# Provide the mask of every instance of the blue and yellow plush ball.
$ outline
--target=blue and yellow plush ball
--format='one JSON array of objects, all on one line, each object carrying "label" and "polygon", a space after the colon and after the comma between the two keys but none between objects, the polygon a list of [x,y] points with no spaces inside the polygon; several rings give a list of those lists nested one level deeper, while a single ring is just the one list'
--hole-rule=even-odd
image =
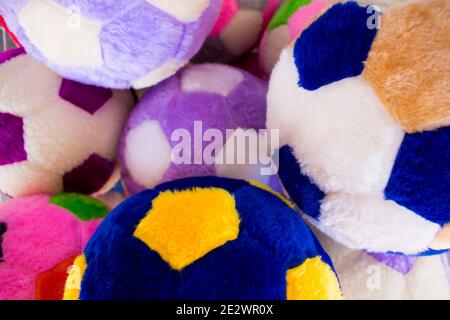
[{"label": "blue and yellow plush ball", "polygon": [[287,201],[275,194],[245,181],[210,177],[192,178],[170,182],[140,193],[125,201],[109,215],[88,244],[83,255],[77,258],[66,285],[65,298],[87,300],[135,299],[144,300],[209,299],[339,299],[341,295],[338,281],[329,258],[313,235]]}]

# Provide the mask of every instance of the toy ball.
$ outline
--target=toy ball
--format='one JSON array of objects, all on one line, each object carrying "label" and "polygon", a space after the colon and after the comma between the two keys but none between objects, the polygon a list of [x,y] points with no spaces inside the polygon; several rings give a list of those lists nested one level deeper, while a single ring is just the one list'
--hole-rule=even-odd
[{"label": "toy ball", "polygon": [[348,247],[376,252],[393,252],[413,255],[438,253],[450,249],[450,169],[450,115],[449,100],[450,74],[448,48],[450,29],[450,2],[441,0],[418,2],[390,10],[381,16],[381,29],[372,26],[372,14],[364,7],[352,2],[335,5],[325,12],[299,36],[294,45],[284,50],[272,74],[268,97],[268,128],[280,128],[280,177],[286,190],[299,207],[319,229]]},{"label": "toy ball", "polygon": [[88,196],[76,194],[62,194],[54,196],[38,195],[10,200],[0,206],[0,300],[62,300],[68,269],[73,263],[74,259],[78,256],[104,216],[109,212],[109,208],[100,201]]},{"label": "toy ball", "polygon": [[76,259],[73,270],[77,270],[76,276],[69,275],[66,286],[65,299],[97,300],[182,300],[249,299],[274,300],[297,299],[339,299],[341,295],[338,281],[328,257],[305,224],[284,198],[244,181],[212,177],[186,179],[170,182],[140,193],[126,200],[107,217],[86,246],[84,253]]},{"label": "toy ball", "polygon": [[0,192],[15,197],[44,193],[53,194],[64,192],[74,192],[87,194],[102,193],[114,185],[118,179],[118,169],[115,164],[120,134],[133,102],[131,92],[121,92],[85,85],[60,77],[24,53],[23,49],[16,49],[0,54]]},{"label": "toy ball", "polygon": [[137,89],[153,85],[173,74],[182,66],[199,50],[215,21],[220,9],[221,0],[122,0],[118,1],[76,0],[61,1],[57,0],[9,0],[0,2],[0,12],[15,35],[30,54],[62,76],[79,82],[103,87],[122,89],[133,87]]},{"label": "toy ball", "polygon": [[[216,175],[234,178],[247,178],[267,183],[273,182],[277,175],[262,175],[256,162],[239,165],[225,159],[224,155],[233,145],[240,148],[235,138],[248,129],[254,129],[255,137],[258,139],[256,130],[264,129],[266,120],[266,102],[267,86],[265,82],[239,69],[219,64],[205,64],[201,65],[192,65],[148,91],[133,111],[123,133],[120,151],[122,177],[126,191],[133,194],[155,186],[162,182],[188,177]],[[245,144],[240,151],[257,153],[257,149]],[[232,130],[231,134],[227,134],[227,130]],[[210,160],[206,155],[212,155]],[[177,161],[174,156],[181,159]],[[217,142],[218,148],[214,147]]]},{"label": "toy ball", "polygon": [[332,259],[336,271],[339,276],[342,291],[345,300],[450,300],[450,283],[447,277],[449,272],[446,254],[423,257],[417,257],[388,253],[368,253],[360,250],[350,249],[338,243],[322,233],[314,232]]},{"label": "toy ball", "polygon": [[217,20],[205,43],[199,53],[192,60],[199,63],[204,62],[212,62],[227,63],[238,60],[246,53],[257,46],[262,34],[271,18],[282,0],[223,0],[221,11]]},{"label": "toy ball", "polygon": [[278,60],[282,50],[298,37],[299,34],[319,15],[330,6],[330,0],[288,0],[283,3],[272,18],[265,32],[260,45],[259,51],[261,68],[264,75],[270,75],[274,66]]}]

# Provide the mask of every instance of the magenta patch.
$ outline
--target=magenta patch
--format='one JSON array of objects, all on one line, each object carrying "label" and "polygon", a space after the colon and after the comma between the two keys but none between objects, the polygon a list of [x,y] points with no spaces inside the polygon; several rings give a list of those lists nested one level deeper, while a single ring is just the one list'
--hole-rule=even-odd
[{"label": "magenta patch", "polygon": [[401,254],[393,254],[385,253],[387,254],[377,253],[368,253],[371,257],[378,261],[403,274],[409,273],[417,262],[417,257],[403,255]]},{"label": "magenta patch", "polygon": [[16,48],[14,49],[8,50],[4,52],[0,53],[0,64],[2,64],[20,55],[25,54],[26,54],[25,50],[22,48]]},{"label": "magenta patch", "polygon": [[0,264],[3,260],[3,253],[2,244],[3,236],[6,232],[7,231],[7,227],[6,223],[0,222]]},{"label": "magenta patch", "polygon": [[221,11],[217,20],[210,33],[211,36],[219,36],[220,34],[225,28],[233,19],[239,11],[239,5],[236,0],[226,0],[228,1],[223,1]]},{"label": "magenta patch", "polygon": [[67,79],[63,79],[59,92],[59,96],[63,99],[88,112],[93,115],[97,111],[111,98],[113,94],[112,90],[100,87],[89,85],[84,84]]},{"label": "magenta patch", "polygon": [[115,166],[114,162],[109,161],[96,154],[93,154],[82,164],[71,171],[66,173],[63,177],[64,192],[72,192],[86,194],[91,194],[100,190],[107,182],[113,173]]},{"label": "magenta patch", "polygon": [[19,117],[12,115],[8,113],[0,113],[0,138],[1,136],[0,145],[0,165],[5,165],[19,162],[23,161],[27,159],[27,154],[25,149],[24,136],[23,123],[23,119]]}]

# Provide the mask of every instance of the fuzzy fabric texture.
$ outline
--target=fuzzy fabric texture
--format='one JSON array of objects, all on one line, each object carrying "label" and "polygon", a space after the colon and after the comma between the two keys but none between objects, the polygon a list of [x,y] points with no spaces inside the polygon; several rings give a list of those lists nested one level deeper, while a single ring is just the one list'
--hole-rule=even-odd
[{"label": "fuzzy fabric texture", "polygon": [[300,35],[294,46],[294,54],[299,75],[299,85],[308,90],[314,90],[339,80],[360,75],[364,69],[364,63],[367,58],[373,41],[377,33],[376,29],[367,26],[370,15],[365,8],[352,1],[346,3],[333,6],[322,15]]},{"label": "fuzzy fabric texture", "polygon": [[[340,279],[344,300],[450,300],[450,283],[447,278],[448,269],[443,262],[447,257],[440,255],[414,258],[396,255],[367,254],[363,251],[350,249],[336,242],[329,237],[313,228],[314,232],[330,255]],[[406,262],[408,259],[413,261]]]},{"label": "fuzzy fabric texture", "polygon": [[436,223],[442,226],[450,222],[450,171],[447,169],[450,163],[450,126],[433,131],[406,135],[400,149],[388,183],[385,190],[385,195],[386,199],[394,200],[399,204],[408,208],[429,221]]},{"label": "fuzzy fabric texture", "polygon": [[[352,26],[359,21],[361,26],[367,11],[354,2],[334,5],[300,35],[297,45],[303,37],[311,40],[308,49],[326,47],[330,41],[329,51],[324,49],[317,52],[339,56],[343,50],[334,46],[336,39],[342,36],[341,42],[358,46],[363,44],[365,54],[355,56],[347,55],[342,59],[334,61],[332,67],[312,75],[313,87],[304,87],[303,79],[308,78],[308,71],[300,66],[303,62],[310,69],[321,65],[308,60],[308,55],[297,55],[302,46],[286,47],[272,75],[269,87],[267,125],[268,129],[280,129],[281,150],[280,175],[286,191],[317,227],[337,241],[351,248],[379,252],[395,252],[416,255],[438,254],[450,248],[450,229],[448,211],[448,166],[449,130],[443,121],[430,131],[409,133],[403,121],[394,116],[382,95],[367,75],[371,63],[395,69],[395,64],[390,60],[370,61],[372,53],[378,50],[375,44],[371,52],[370,45],[354,35],[354,29],[332,29],[339,32],[326,41],[319,33],[312,37],[313,31],[322,30],[321,25],[333,21],[342,26]],[[407,57],[413,57],[416,51],[407,44],[409,35],[393,40],[387,23],[402,24],[402,30],[418,23],[417,34],[439,23],[432,40],[437,43],[421,47],[420,53],[431,57],[447,38],[441,31],[449,29],[435,9],[446,7],[441,1],[431,0],[386,11],[379,30],[373,43],[391,38],[386,54],[398,55],[400,48],[410,48]],[[443,68],[440,63],[402,65],[402,74],[412,75],[426,65],[428,78],[441,77]],[[448,90],[441,88],[442,94],[428,104],[422,102],[419,108],[439,117],[441,112],[434,107],[434,102],[444,100]],[[417,97],[435,93],[414,87],[404,87],[404,96]],[[392,14],[404,18],[394,21],[388,17]],[[381,74],[379,79],[385,86],[388,82]],[[420,8],[430,8],[430,14],[425,14]],[[347,14],[356,15],[356,19],[346,19]],[[416,109],[417,113],[408,118],[412,120],[422,111]],[[342,67],[347,74],[334,71]],[[392,82],[401,77],[392,76]],[[425,128],[427,122],[422,118]],[[426,84],[437,83],[433,80]],[[354,53],[363,52],[355,49]]]},{"label": "fuzzy fabric texture", "polygon": [[[267,86],[264,82],[241,70],[228,66],[216,64],[203,64],[190,66],[147,92],[132,113],[122,137],[120,152],[122,176],[126,190],[132,194],[153,187],[162,182],[188,177],[213,175],[256,180],[270,184],[279,189],[276,181],[269,176],[262,176],[257,165],[222,165],[214,163],[216,158],[220,159],[221,155],[218,150],[214,153],[213,164],[203,157],[210,143],[202,138],[207,131],[212,129],[222,136],[222,141],[214,141],[222,148],[228,146],[226,133],[227,129],[264,129],[266,118],[266,100]],[[172,159],[172,155],[177,152],[181,137],[173,135],[181,130],[189,136],[182,140],[190,147],[187,153],[188,163],[175,163]],[[244,145],[245,151],[250,153],[255,151]],[[195,126],[195,122],[200,122],[201,129]],[[201,145],[197,142],[199,138]]]},{"label": "fuzzy fabric texture", "polygon": [[445,0],[435,0],[416,3],[387,12],[383,17],[381,27],[366,64],[364,75],[395,119],[402,124],[406,131],[411,133],[434,129],[450,125],[450,57],[449,53],[450,33],[450,2]]},{"label": "fuzzy fabric texture", "polygon": [[132,93],[88,86],[63,79],[35,60],[21,49],[0,53],[0,81],[2,85],[0,92],[0,134],[0,191],[13,197],[44,193],[53,194],[65,191],[90,194],[108,191],[108,186],[116,183],[116,159],[120,134],[133,102]]},{"label": "fuzzy fabric texture", "polygon": [[285,146],[279,150],[279,170],[278,174],[286,191],[297,204],[300,210],[310,216],[316,218],[320,217],[320,204],[325,195],[316,184],[312,182],[310,178],[298,170],[299,164],[291,147]]},{"label": "fuzzy fabric texture", "polygon": [[[0,206],[0,300],[7,300],[24,299],[28,300],[41,299],[62,299],[67,268],[72,264],[74,258],[81,253],[88,240],[92,235],[102,219],[110,211],[107,210],[89,219],[87,215],[105,205],[96,200],[85,196],[73,194],[64,194],[55,198],[45,195],[39,195],[10,200]],[[58,204],[75,209],[76,213],[71,212]],[[77,215],[82,216],[83,220],[78,219]]]},{"label": "fuzzy fabric texture", "polygon": [[51,269],[43,272],[37,276],[36,282],[35,286],[36,300],[61,300],[63,297],[62,293],[64,292],[67,275],[68,270],[70,269],[74,261],[74,257],[69,257]]},{"label": "fuzzy fabric texture", "polygon": [[88,196],[82,195],[72,194],[67,193],[51,196],[50,203],[66,209],[74,214],[82,221],[87,221],[102,218],[108,214],[109,210],[108,206],[101,201],[97,199]]},{"label": "fuzzy fabric texture", "polygon": [[290,0],[284,2],[279,8],[270,22],[264,34],[259,47],[259,52],[260,66],[264,77],[269,77],[275,64],[278,60],[282,50],[298,37],[300,33],[328,8],[330,4],[328,0]]},{"label": "fuzzy fabric texture", "polygon": [[85,258],[83,253],[77,257],[75,259],[73,263],[72,267],[69,271],[67,276],[67,280],[64,287],[64,295],[63,300],[77,300],[79,296],[81,286],[81,282],[87,267]]},{"label": "fuzzy fabric texture", "polygon": [[159,253],[162,259],[168,263],[172,269],[180,271],[206,254],[230,241],[237,239],[239,232],[239,214],[236,210],[236,205],[234,199],[230,193],[223,189],[215,188],[196,189],[171,192],[173,191],[162,192],[152,202],[152,208],[144,219],[143,218],[137,227],[134,236],[144,242],[153,250]]},{"label": "fuzzy fabric texture", "polygon": [[[11,164],[23,161],[27,159],[27,154],[25,150],[23,120],[22,118],[12,115],[8,113],[0,113],[0,135],[3,141],[0,145],[0,165],[4,165]],[[10,148],[11,145],[15,146],[15,148]]]},{"label": "fuzzy fabric texture", "polygon": [[[288,270],[286,277],[287,285],[287,300],[338,300],[342,299],[340,287],[335,286],[329,286],[329,283],[333,283],[338,284],[334,281],[336,276],[332,270],[326,265],[319,256],[314,258],[309,258],[298,267]],[[310,288],[318,288],[314,290],[310,290]]]},{"label": "fuzzy fabric texture", "polygon": [[[410,3],[414,3],[422,1],[423,0],[354,0],[352,1],[356,1],[361,4],[373,6],[377,6],[382,12],[386,12],[395,8],[410,4]],[[349,0],[330,0],[333,2],[342,2],[347,1]]]},{"label": "fuzzy fabric texture", "polygon": [[153,85],[173,74],[182,66],[198,51],[214,23],[220,9],[220,0],[171,1],[145,0],[122,1],[62,0],[12,0],[0,2],[0,12],[13,32],[30,54],[63,76],[79,82],[111,88],[141,88]]},{"label": "fuzzy fabric texture", "polygon": [[372,257],[376,260],[383,263],[398,272],[405,274],[409,273],[413,269],[419,258],[415,256],[409,256],[400,254],[390,253],[368,253],[368,255]]},{"label": "fuzzy fabric texture", "polygon": [[281,58],[272,75],[268,95],[267,128],[280,130],[280,146],[291,145],[302,168],[302,172],[310,177],[325,193],[340,192],[367,194],[381,193],[387,184],[393,164],[405,134],[400,125],[394,121],[372,89],[362,76],[348,78],[313,91],[307,90],[297,85],[298,76],[295,65],[292,48],[287,48],[282,54]]},{"label": "fuzzy fabric texture", "polygon": [[[291,283],[292,288],[302,288],[299,292],[289,296],[294,299],[309,296],[318,296],[323,299],[340,297],[339,285],[329,258],[296,212],[277,196],[243,181],[211,177],[184,179],[164,184],[131,197],[112,212],[97,231],[84,251],[87,266],[81,283],[80,300],[136,299],[140,300],[201,299],[287,299],[287,282]],[[161,211],[152,219],[152,211],[162,195],[169,193],[171,197],[184,197],[186,191],[192,198],[199,192],[195,202],[202,202],[201,193],[220,190],[233,198],[235,210],[239,216],[238,237],[234,240],[230,239],[220,246],[210,249],[180,270],[172,269],[159,252],[166,239],[174,241],[164,236],[155,251],[141,240],[144,236],[136,227],[153,219],[166,219]],[[303,268],[309,272],[321,274],[326,281],[308,281],[293,270],[294,276],[287,279],[288,271],[304,264],[309,259],[315,259],[316,265],[308,263]],[[171,224],[165,232],[173,234],[173,227],[177,236],[192,232],[183,224]],[[212,229],[199,228],[195,239],[207,239],[212,236]],[[219,211],[210,214],[218,215],[228,214],[224,206],[225,212]],[[192,211],[189,215],[201,214],[201,209]],[[178,247],[188,249],[188,244],[179,243]],[[177,212],[165,212],[170,217]],[[183,212],[189,212],[191,208],[183,208]],[[151,232],[144,237],[154,237]],[[234,220],[225,220],[227,225]],[[165,230],[154,230],[159,233]]]},{"label": "fuzzy fabric texture", "polygon": [[241,58],[258,44],[262,34],[273,15],[281,2],[280,0],[223,0],[221,11],[217,20],[203,47],[193,60],[198,63],[206,62],[227,63],[235,61]]}]

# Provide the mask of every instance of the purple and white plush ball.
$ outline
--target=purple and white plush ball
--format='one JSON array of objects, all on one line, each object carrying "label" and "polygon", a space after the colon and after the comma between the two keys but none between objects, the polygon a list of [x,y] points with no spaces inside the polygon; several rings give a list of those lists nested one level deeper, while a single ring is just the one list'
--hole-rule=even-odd
[{"label": "purple and white plush ball", "polygon": [[133,87],[137,89],[153,85],[172,75],[187,62],[200,48],[213,25],[220,9],[221,0],[116,0],[112,1],[98,0],[9,0],[0,2],[0,11],[9,26],[29,53],[64,77],[84,83],[105,87],[122,89]]},{"label": "purple and white plush ball", "polygon": [[[265,129],[265,118],[267,85],[263,81],[240,69],[218,64],[203,64],[188,67],[148,91],[133,111],[123,134],[120,151],[122,176],[126,190],[131,194],[153,187],[159,183],[186,177],[215,175],[238,178],[248,178],[268,183],[274,177],[261,175],[258,164],[238,165],[224,160],[221,165],[217,160],[232,143],[232,139],[226,139],[226,129]],[[214,159],[208,159],[205,155],[210,153],[209,144],[214,141],[218,143],[219,147],[214,154]],[[182,136],[187,145],[184,155],[178,148]],[[180,163],[174,159],[174,155],[186,156],[187,161]],[[248,144],[245,152],[256,152]],[[244,130],[233,132],[235,137]],[[217,138],[212,138],[211,134],[215,134]]]},{"label": "purple and white plush ball", "polygon": [[118,166],[116,169],[116,158],[120,134],[133,102],[132,95],[126,91],[118,91],[85,85],[62,78],[25,53],[23,49],[15,49],[0,54],[0,192],[13,197],[17,197],[41,193],[54,194],[64,192],[75,192],[87,194],[94,194],[106,191],[116,183],[118,175]]}]

